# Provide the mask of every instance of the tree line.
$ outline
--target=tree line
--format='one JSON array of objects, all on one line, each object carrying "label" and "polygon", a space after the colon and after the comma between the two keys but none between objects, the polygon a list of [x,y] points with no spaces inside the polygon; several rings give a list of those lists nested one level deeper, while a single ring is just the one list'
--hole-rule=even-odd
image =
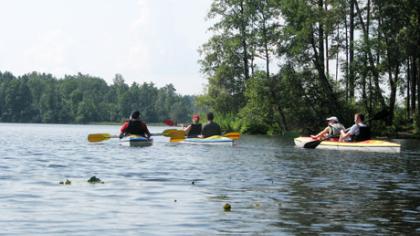
[{"label": "tree line", "polygon": [[101,78],[83,74],[67,75],[62,79],[58,79],[51,75],[35,72],[17,77],[8,72],[0,72],[0,122],[7,122],[78,123],[121,121],[127,118],[133,110],[139,110],[143,119],[148,122],[157,122],[161,123],[167,118],[182,122],[189,120],[194,108],[194,97],[178,95],[172,83],[158,89],[153,83],[133,84],[127,85],[121,75],[117,74],[113,80],[113,84],[109,85]]},{"label": "tree line", "polygon": [[[292,129],[308,129],[312,131],[320,127],[327,116],[336,115],[347,125],[351,125],[354,112],[361,112],[366,114],[368,118],[375,118],[371,125],[377,130],[398,131],[402,129],[420,131],[420,1],[416,0],[240,0],[213,0],[208,16],[214,23],[210,29],[212,36],[200,49],[201,57],[201,69],[208,79],[207,93],[197,98],[199,106],[211,109],[232,121],[228,123],[245,131],[262,133],[271,132],[282,133]],[[232,114],[239,118],[232,120]],[[375,114],[386,114],[379,117]]]}]

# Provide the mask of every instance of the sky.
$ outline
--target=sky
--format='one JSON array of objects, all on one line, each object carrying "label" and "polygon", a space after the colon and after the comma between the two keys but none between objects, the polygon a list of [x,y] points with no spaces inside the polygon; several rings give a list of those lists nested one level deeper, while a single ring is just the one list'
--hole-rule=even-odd
[{"label": "sky", "polygon": [[200,72],[198,48],[211,36],[208,30],[210,23],[206,19],[212,0],[35,0],[0,0],[0,72],[8,71],[17,76],[34,71],[48,73],[60,78],[67,74],[87,74],[105,79],[110,84],[117,73],[122,75],[127,84],[149,82],[153,82],[158,88],[172,82],[178,93],[185,95],[197,95],[203,93],[207,81]]}]

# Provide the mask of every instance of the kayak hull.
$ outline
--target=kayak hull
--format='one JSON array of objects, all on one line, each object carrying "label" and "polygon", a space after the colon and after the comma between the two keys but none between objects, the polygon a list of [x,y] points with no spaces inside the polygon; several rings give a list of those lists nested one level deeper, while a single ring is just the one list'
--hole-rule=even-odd
[{"label": "kayak hull", "polygon": [[134,147],[142,147],[151,146],[153,143],[153,139],[148,139],[141,136],[131,135],[126,137],[125,137],[120,141],[121,145],[125,146]]},{"label": "kayak hull", "polygon": [[212,137],[204,138],[187,138],[177,143],[193,144],[197,144],[214,145],[228,145],[232,146],[234,142],[233,139],[221,136],[210,136]]},{"label": "kayak hull", "polygon": [[[342,150],[358,151],[367,152],[375,152],[396,153],[400,153],[401,148],[400,144],[386,141],[382,140],[365,140],[367,141],[355,142],[347,142],[327,141],[323,141],[315,148],[319,149]],[[303,148],[306,143],[311,142],[316,140],[309,137],[299,137],[294,139],[295,145],[298,147]]]}]

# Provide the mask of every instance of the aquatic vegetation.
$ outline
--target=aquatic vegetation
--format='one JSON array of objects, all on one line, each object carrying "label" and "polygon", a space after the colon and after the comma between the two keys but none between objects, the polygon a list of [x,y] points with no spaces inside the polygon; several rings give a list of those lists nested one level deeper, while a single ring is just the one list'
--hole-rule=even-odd
[{"label": "aquatic vegetation", "polygon": [[224,206],[224,211],[229,212],[227,211],[231,211],[231,205],[228,203],[227,202]]},{"label": "aquatic vegetation", "polygon": [[71,185],[71,181],[68,179],[64,180],[66,181],[60,181],[59,184],[66,185]]},{"label": "aquatic vegetation", "polygon": [[93,176],[86,182],[93,184],[100,183],[104,184],[104,181],[103,181],[95,176]]}]

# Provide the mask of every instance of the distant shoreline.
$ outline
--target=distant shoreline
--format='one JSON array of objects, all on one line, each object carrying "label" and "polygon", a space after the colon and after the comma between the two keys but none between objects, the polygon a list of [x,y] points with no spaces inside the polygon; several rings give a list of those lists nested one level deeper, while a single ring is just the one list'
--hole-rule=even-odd
[{"label": "distant shoreline", "polygon": [[[100,122],[82,123],[43,123],[25,122],[0,122],[0,124],[30,124],[49,125],[114,125],[119,126],[123,124],[123,122]],[[162,123],[145,123],[149,126],[160,126],[176,128],[176,127],[181,128],[183,127],[181,126],[168,126]]]}]

